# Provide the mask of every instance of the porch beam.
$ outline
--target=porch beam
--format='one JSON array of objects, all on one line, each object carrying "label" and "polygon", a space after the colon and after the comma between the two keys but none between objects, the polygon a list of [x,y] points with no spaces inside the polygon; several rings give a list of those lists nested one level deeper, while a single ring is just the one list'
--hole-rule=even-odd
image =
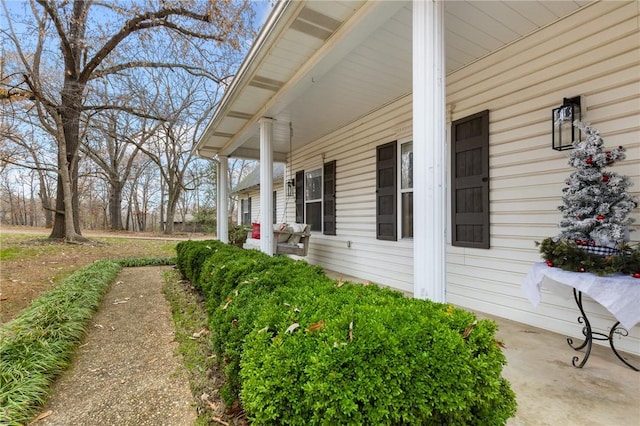
[{"label": "porch beam", "polygon": [[[232,156],[235,158],[247,159],[252,160],[260,160],[260,149],[243,148],[239,148],[234,151]],[[285,163],[287,160],[287,153],[273,151],[273,161],[278,162]]]},{"label": "porch beam", "polygon": [[445,125],[446,107],[445,98],[443,2],[434,0],[413,0],[413,134],[414,234],[414,297],[444,303],[446,299],[446,163],[446,138]]},{"label": "porch beam", "polygon": [[273,216],[273,148],[272,144],[273,134],[273,119],[264,117],[259,120],[260,130],[260,222],[261,226],[260,241],[260,251],[273,256],[273,234],[272,230]]},{"label": "porch beam", "polygon": [[219,156],[217,172],[217,236],[219,240],[224,243],[228,243],[228,182],[228,157],[224,156]]}]

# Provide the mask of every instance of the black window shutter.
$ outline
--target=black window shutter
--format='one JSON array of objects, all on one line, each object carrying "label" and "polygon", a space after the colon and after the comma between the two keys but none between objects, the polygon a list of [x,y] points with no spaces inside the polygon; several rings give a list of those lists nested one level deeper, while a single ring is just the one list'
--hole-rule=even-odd
[{"label": "black window shutter", "polygon": [[277,191],[273,191],[272,204],[272,218],[273,224],[276,224],[277,222]]},{"label": "black window shutter", "polygon": [[304,172],[303,170],[296,173],[295,177],[296,197],[296,203],[295,201],[296,209],[296,223],[304,223]]},{"label": "black window shutter", "polygon": [[484,248],[490,248],[489,235],[489,110],[481,112],[452,122],[452,163],[451,167],[452,173],[452,245],[465,247]]},{"label": "black window shutter", "polygon": [[248,217],[247,224],[252,224],[253,219],[252,218],[252,212],[251,197],[248,197],[247,201],[248,215],[247,215]]},{"label": "black window shutter", "polygon": [[382,240],[397,240],[397,150],[397,143],[395,141],[377,147],[376,164],[376,238]]},{"label": "black window shutter", "polygon": [[336,162],[335,160],[328,163],[325,163],[323,167],[323,226],[325,235],[336,235],[336,204],[335,200],[336,186]]}]

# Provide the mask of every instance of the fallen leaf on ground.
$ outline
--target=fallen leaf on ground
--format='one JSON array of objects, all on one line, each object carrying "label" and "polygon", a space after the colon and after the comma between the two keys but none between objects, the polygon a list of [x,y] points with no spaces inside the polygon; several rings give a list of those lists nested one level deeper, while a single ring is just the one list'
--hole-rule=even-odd
[{"label": "fallen leaf on ground", "polygon": [[473,329],[477,323],[477,320],[475,320],[472,324],[465,328],[464,332],[463,333],[463,339],[467,339],[471,333]]},{"label": "fallen leaf on ground", "polygon": [[295,330],[300,327],[299,323],[294,323],[288,327],[285,332],[286,333],[291,333]]},{"label": "fallen leaf on ground", "polygon": [[30,424],[36,423],[37,422],[53,414],[53,411],[51,410],[45,411],[47,412],[42,413],[35,418]]},{"label": "fallen leaf on ground", "polygon": [[210,331],[205,328],[204,328],[198,332],[194,333],[193,334],[192,336],[197,339],[209,333],[209,332]]},{"label": "fallen leaf on ground", "polygon": [[218,423],[227,426],[229,426],[229,423],[225,421],[218,417],[213,416],[212,419],[213,420]]},{"label": "fallen leaf on ground", "polygon": [[222,309],[225,310],[227,309],[229,305],[232,301],[234,299],[228,298],[227,297],[227,301],[226,303],[223,307]]},{"label": "fallen leaf on ground", "polygon": [[307,330],[310,332],[319,331],[325,326],[325,322],[324,321],[320,321],[316,323],[310,325]]}]

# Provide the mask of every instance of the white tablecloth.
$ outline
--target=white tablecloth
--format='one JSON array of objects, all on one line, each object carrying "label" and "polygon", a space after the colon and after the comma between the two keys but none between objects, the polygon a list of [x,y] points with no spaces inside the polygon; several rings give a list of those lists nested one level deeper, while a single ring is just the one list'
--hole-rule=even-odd
[{"label": "white tablecloth", "polygon": [[603,306],[628,330],[640,322],[640,280],[627,275],[618,274],[601,277],[591,273],[568,272],[556,267],[550,267],[541,262],[534,265],[522,284],[522,290],[532,304],[537,307],[541,299],[540,287],[545,276],[556,282],[572,287],[584,293]]}]

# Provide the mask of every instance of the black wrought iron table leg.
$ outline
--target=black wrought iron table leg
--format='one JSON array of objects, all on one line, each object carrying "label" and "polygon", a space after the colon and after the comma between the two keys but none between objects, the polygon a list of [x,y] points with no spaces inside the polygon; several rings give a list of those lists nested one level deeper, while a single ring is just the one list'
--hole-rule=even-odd
[{"label": "black wrought iron table leg", "polygon": [[608,335],[593,331],[587,316],[584,310],[582,302],[582,292],[575,289],[573,289],[574,298],[581,314],[577,320],[580,324],[584,324],[582,330],[585,340],[577,346],[575,346],[572,338],[568,336],[567,341],[568,345],[577,351],[586,347],[586,350],[582,362],[578,356],[573,356],[572,363],[575,368],[582,368],[586,363],[589,357],[592,348],[593,340],[608,340],[610,346],[617,358],[634,371],[640,371],[640,370],[626,361],[618,352],[615,347],[613,339],[615,334],[623,336],[627,336],[628,332],[625,328],[621,327],[619,321],[613,325]]},{"label": "black wrought iron table leg", "polygon": [[614,334],[618,334],[622,336],[628,336],[628,332],[624,327],[620,327],[620,323],[619,321],[614,324],[609,333],[608,339],[610,346],[612,350],[619,360],[630,368],[635,371],[640,371],[639,369],[628,362],[619,354],[614,345],[613,338]]},{"label": "black wrought iron table leg", "polygon": [[577,320],[580,324],[584,323],[584,327],[582,328],[582,332],[586,339],[578,346],[574,346],[573,338],[569,337],[567,339],[567,344],[575,350],[580,350],[586,346],[587,348],[582,361],[578,364],[579,360],[579,356],[574,356],[572,360],[573,367],[581,368],[585,365],[590,355],[593,341],[593,334],[590,323],[584,311],[582,304],[582,292],[577,290],[574,287],[573,292],[574,298],[580,311],[581,315]]}]

